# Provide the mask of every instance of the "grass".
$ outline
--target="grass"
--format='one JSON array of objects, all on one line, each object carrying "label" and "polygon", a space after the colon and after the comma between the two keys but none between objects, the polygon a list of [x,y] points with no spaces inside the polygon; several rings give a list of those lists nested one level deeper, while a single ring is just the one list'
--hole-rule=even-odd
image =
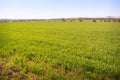
[{"label": "grass", "polygon": [[120,23],[116,22],[101,22],[99,21],[95,22],[89,21],[77,22],[79,21],[72,22],[50,21],[51,22],[46,21],[38,22],[40,21],[36,22],[5,22],[7,23],[1,22],[0,25],[0,80],[9,80],[7,79],[14,80],[22,80],[20,79],[27,80],[119,80],[120,78]]}]

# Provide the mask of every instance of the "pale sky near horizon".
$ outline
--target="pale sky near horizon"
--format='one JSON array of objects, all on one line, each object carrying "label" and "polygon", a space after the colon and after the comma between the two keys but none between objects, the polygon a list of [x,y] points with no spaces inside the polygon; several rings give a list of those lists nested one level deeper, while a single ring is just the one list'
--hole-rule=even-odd
[{"label": "pale sky near horizon", "polygon": [[55,18],[72,17],[102,17],[111,16],[120,17],[120,0],[0,0],[0,18],[4,18],[17,19],[25,19],[39,18],[37,19],[44,18]]}]

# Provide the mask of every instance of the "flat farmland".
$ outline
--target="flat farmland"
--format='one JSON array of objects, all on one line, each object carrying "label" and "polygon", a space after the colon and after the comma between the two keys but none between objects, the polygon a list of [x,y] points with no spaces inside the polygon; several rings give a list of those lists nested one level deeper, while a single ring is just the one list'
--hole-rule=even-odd
[{"label": "flat farmland", "polygon": [[120,80],[120,23],[118,22],[104,22],[96,21],[98,22],[93,22],[90,20],[86,20],[82,22],[74,21],[75,22],[66,21],[68,22],[56,21],[42,21],[20,22],[0,22],[0,80],[54,80]]}]

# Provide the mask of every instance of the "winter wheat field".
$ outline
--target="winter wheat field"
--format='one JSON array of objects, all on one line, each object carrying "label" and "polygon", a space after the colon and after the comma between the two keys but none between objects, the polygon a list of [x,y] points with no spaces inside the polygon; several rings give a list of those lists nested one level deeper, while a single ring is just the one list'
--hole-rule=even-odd
[{"label": "winter wheat field", "polygon": [[20,22],[0,22],[0,80],[120,80],[120,23],[118,22],[104,22],[96,21],[98,22],[93,22],[90,20],[86,20],[82,22],[76,21],[72,22],[68,21],[67,22],[57,21],[42,21]]}]

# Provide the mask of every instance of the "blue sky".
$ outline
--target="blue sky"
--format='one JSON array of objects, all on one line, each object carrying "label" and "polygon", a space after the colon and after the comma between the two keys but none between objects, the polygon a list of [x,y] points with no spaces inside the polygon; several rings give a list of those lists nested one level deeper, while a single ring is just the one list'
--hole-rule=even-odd
[{"label": "blue sky", "polygon": [[16,19],[27,18],[55,18],[72,17],[97,17],[114,16],[120,16],[120,0],[0,0],[0,18],[9,18],[13,19],[18,18]]}]

